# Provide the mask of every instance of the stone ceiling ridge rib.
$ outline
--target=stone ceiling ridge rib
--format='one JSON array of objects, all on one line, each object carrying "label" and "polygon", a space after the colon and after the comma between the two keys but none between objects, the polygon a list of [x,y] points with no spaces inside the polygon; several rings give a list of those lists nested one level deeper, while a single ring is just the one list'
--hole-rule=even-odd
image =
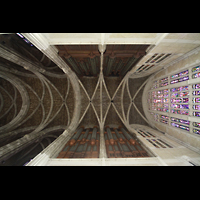
[{"label": "stone ceiling ridge rib", "polygon": [[[129,134],[125,129],[131,131],[138,137],[143,138],[144,146],[153,145],[157,149],[159,144],[164,145],[151,136],[146,140],[145,133],[137,131],[132,125],[151,126],[150,119],[146,118],[146,112],[144,103],[144,87],[153,76],[147,77],[155,72],[154,77],[159,77],[163,73],[158,71],[189,57],[188,62],[192,63],[190,56],[199,52],[200,40],[200,34],[176,33],[75,33],[19,33],[8,36],[0,34],[0,74],[1,78],[0,82],[6,84],[4,78],[9,82],[5,88],[1,85],[0,100],[0,111],[8,110],[3,118],[9,113],[8,119],[13,119],[0,128],[1,135],[0,148],[0,162],[20,152],[24,154],[14,162],[24,158],[38,146],[40,153],[27,165],[46,165],[51,158],[56,158],[61,150],[65,151],[66,145],[72,137],[77,139],[76,143],[72,145],[73,154],[74,158],[82,159],[81,149],[87,150],[91,143],[90,151],[97,151],[95,156],[105,164],[105,159],[117,157],[119,148],[123,158],[128,147],[133,151],[127,158],[134,154],[134,150],[142,147],[131,146]],[[82,139],[87,128],[88,138],[92,135],[92,142],[88,139],[87,144]],[[51,129],[60,132],[47,137],[44,132]],[[123,138],[120,142],[117,137],[122,136],[120,130],[124,133]],[[156,157],[163,165],[168,162]],[[198,57],[194,55],[196,63],[200,62]],[[11,94],[6,89],[13,86]],[[5,109],[6,97],[9,103]],[[171,107],[166,115],[171,115]],[[188,81],[194,84],[197,79]],[[183,68],[188,66],[185,60]],[[156,117],[161,117],[161,113],[157,113]],[[30,146],[29,150],[25,151],[26,146]],[[182,61],[177,66],[181,68]],[[133,145],[139,145],[136,140]],[[72,156],[69,152],[69,161]],[[3,134],[6,130],[8,135]],[[152,115],[157,112],[153,110]],[[27,124],[32,126],[26,128]],[[62,130],[56,129],[60,126]],[[193,134],[194,129],[189,132]],[[55,139],[52,143],[51,137]],[[169,72],[167,68],[165,74]],[[169,84],[170,77],[167,78]],[[34,118],[34,123],[30,122]],[[191,65],[189,70],[193,69]]]}]

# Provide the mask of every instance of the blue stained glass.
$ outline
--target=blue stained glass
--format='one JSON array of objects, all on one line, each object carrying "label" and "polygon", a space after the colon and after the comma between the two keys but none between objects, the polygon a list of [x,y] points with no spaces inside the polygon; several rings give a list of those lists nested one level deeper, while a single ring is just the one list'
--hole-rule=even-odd
[{"label": "blue stained glass", "polygon": [[184,104],[180,104],[180,108],[183,109],[189,109],[189,105]]}]

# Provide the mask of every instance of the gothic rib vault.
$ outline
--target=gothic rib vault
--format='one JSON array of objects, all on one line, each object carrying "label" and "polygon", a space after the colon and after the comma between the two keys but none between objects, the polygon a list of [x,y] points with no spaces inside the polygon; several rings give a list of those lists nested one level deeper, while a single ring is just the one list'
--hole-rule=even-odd
[{"label": "gothic rib vault", "polygon": [[[165,164],[158,156],[150,151],[138,138],[139,134],[145,137],[157,137],[147,128],[152,126],[143,111],[142,98],[144,88],[150,77],[149,75],[174,61],[182,55],[181,50],[172,52],[172,48],[167,51],[159,52],[159,44],[166,38],[174,37],[174,34],[159,34],[139,35],[147,38],[142,41],[142,38],[125,40],[116,39],[117,44],[113,44],[111,35],[101,34],[99,42],[81,44],[71,41],[66,44],[52,39],[46,34],[17,33],[19,34],[6,34],[0,35],[0,123],[0,165],[45,165],[54,158],[99,158],[99,162],[104,163],[106,158],[153,157],[154,163]],[[160,139],[153,138],[161,148],[175,148],[165,142],[159,143]],[[189,51],[197,46],[193,45],[185,51]],[[141,128],[143,132],[136,132],[137,127]],[[71,36],[63,40],[68,41]],[[184,35],[178,35],[181,39]],[[124,37],[129,36],[124,33]],[[152,36],[152,40],[147,37]],[[170,46],[165,45],[166,49]]]},{"label": "gothic rib vault", "polygon": [[[62,130],[71,130],[71,135],[76,128],[81,126],[88,127],[98,126],[101,130],[101,140],[104,140],[103,131],[105,125],[123,126],[129,123],[129,113],[134,103],[132,100],[131,92],[129,91],[128,78],[117,75],[113,77],[104,77],[104,74],[109,75],[103,66],[103,54],[106,49],[95,49],[102,53],[99,57],[99,74],[93,77],[87,76],[76,78],[76,75],[64,62],[62,67],[59,66],[60,57],[57,64],[63,71],[67,70],[67,76],[64,75],[55,64],[48,58],[48,54],[39,55],[36,51],[33,46],[24,45],[16,35],[4,36],[2,34],[0,47],[1,49],[1,82],[4,87],[1,86],[1,97],[2,116],[1,139],[1,157],[0,159],[3,165],[8,159],[7,163],[12,163],[12,157],[16,157],[13,162],[15,163],[25,160],[24,151],[27,156],[29,154],[25,151],[35,152],[42,147],[43,150],[53,139],[58,137]],[[8,107],[3,105],[5,101],[10,104]],[[124,100],[126,105],[126,112],[123,107]],[[128,53],[137,53],[136,49],[134,51]],[[128,57],[136,54],[129,54]],[[100,154],[106,154],[105,151]],[[46,142],[42,139],[46,138]],[[105,142],[101,142],[103,145]],[[16,154],[19,156],[14,156]]]}]

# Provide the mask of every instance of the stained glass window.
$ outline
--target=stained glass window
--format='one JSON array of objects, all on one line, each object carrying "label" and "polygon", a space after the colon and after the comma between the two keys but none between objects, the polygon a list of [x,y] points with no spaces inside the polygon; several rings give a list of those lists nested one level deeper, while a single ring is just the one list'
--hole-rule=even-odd
[{"label": "stained glass window", "polygon": [[200,87],[200,83],[196,84],[195,84],[191,87],[194,89],[199,89]]},{"label": "stained glass window", "polygon": [[192,72],[195,72],[200,71],[200,65],[192,68]]},{"label": "stained glass window", "polygon": [[[183,70],[180,72],[163,78],[158,80],[154,81],[152,89],[160,88],[154,91],[151,91],[149,96],[151,105],[150,109],[153,110],[152,116],[157,122],[167,124],[172,126],[183,130],[192,134],[196,134],[200,135],[200,122],[194,122],[195,117],[200,117],[200,81],[198,84],[198,78],[200,75],[200,64],[198,66],[191,68]],[[168,88],[168,84],[172,84],[183,85],[178,83],[185,81],[185,86],[175,87],[173,85],[169,86],[169,89],[161,90],[163,89],[158,87],[164,87]],[[186,85],[187,80],[191,77],[197,80],[193,80],[194,84],[190,85]],[[187,120],[189,115],[191,121]],[[180,119],[182,114],[184,119]],[[151,61],[156,60],[153,57]],[[192,92],[188,90],[192,88]],[[190,77],[189,74],[189,73],[192,73]]]},{"label": "stained glass window", "polygon": [[[181,72],[170,76],[171,79],[177,78],[179,79],[171,80],[170,83],[171,84],[173,84],[184,81],[189,80],[189,76],[185,76],[190,72],[187,70]],[[179,77],[180,77],[182,78],[178,78]]]},{"label": "stained glass window", "polygon": [[189,89],[189,87],[187,86],[180,86],[182,87],[173,88],[169,91],[173,92],[184,91],[185,91]]},{"label": "stained glass window", "polygon": [[193,79],[196,78],[200,77],[200,72],[193,74],[192,77]]},{"label": "stained glass window", "polygon": [[34,45],[21,34],[19,33],[15,33],[20,37],[27,43],[31,46],[32,46]]},{"label": "stained glass window", "polygon": [[193,112],[194,117],[195,116],[200,117],[200,112]]},{"label": "stained glass window", "polygon": [[200,95],[200,91],[198,89],[197,91],[193,91],[193,96],[195,96]]},{"label": "stained glass window", "polygon": [[162,79],[159,81],[164,82],[168,81],[168,77],[166,77]]},{"label": "stained glass window", "polygon": [[177,79],[171,81],[170,83],[172,84],[184,81],[189,80],[189,76],[187,76]]},{"label": "stained glass window", "polygon": [[193,105],[193,109],[196,110],[200,110],[200,105]]},{"label": "stained glass window", "polygon": [[200,130],[197,129],[193,129],[193,133],[199,134],[200,136]]},{"label": "stained glass window", "polygon": [[187,104],[171,104],[171,107],[174,108],[187,109],[189,109],[189,105]]},{"label": "stained glass window", "polygon": [[196,97],[198,98],[193,98],[193,103],[200,103],[200,98]]},{"label": "stained glass window", "polygon": [[169,104],[168,106],[169,99],[165,97],[168,97],[168,89],[164,89],[166,90],[160,90],[151,92],[150,97],[151,106],[148,108],[151,110],[156,110],[164,112],[168,112],[169,110]]},{"label": "stained glass window", "polygon": [[200,123],[196,122],[193,122],[193,126],[199,128],[200,128]]},{"label": "stained glass window", "polygon": [[189,112],[184,110],[171,109],[171,113],[177,114],[188,115],[189,115]]},{"label": "stained glass window", "polygon": [[171,101],[171,103],[188,103],[189,102],[189,98],[172,98]]},{"label": "stained glass window", "polygon": [[166,83],[162,83],[158,86],[163,87],[168,85],[168,82],[164,82]]},{"label": "stained glass window", "polygon": [[171,117],[171,121],[172,121],[184,124],[189,125],[190,125],[190,121],[189,120],[185,120],[177,118]]},{"label": "stained glass window", "polygon": [[178,92],[174,93],[171,93],[171,97],[184,97],[190,94],[188,93],[190,92],[184,92],[176,93]]},{"label": "stained glass window", "polygon": [[172,122],[171,125],[178,128],[188,131],[189,131],[189,127],[182,125]]},{"label": "stained glass window", "polygon": [[168,124],[169,117],[164,115],[159,115],[160,119],[160,122],[167,124]]}]

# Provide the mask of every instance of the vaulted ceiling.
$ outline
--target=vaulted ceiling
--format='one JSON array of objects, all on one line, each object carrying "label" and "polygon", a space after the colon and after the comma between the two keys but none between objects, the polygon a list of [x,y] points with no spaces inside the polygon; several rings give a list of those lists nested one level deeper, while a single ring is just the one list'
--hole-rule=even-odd
[{"label": "vaulted ceiling", "polygon": [[[104,76],[117,76],[124,77],[127,72],[146,54],[146,50],[150,45],[107,45],[104,55],[103,70]],[[97,76],[100,71],[100,53],[98,49],[98,45],[56,45],[57,50],[58,48],[58,53],[65,61],[78,76]]]},{"label": "vaulted ceiling", "polygon": [[[190,34],[184,33],[176,34],[154,33],[129,33],[104,34],[98,33],[85,34],[53,33],[46,33],[42,34],[6,34],[0,35],[0,72],[1,76],[0,81],[1,85],[0,90],[0,106],[1,128],[7,124],[6,132],[1,129],[0,142],[0,146],[14,142],[28,134],[29,136],[36,129],[40,135],[48,133],[46,136],[51,135],[50,129],[55,128],[55,132],[54,136],[56,137],[71,124],[74,122],[75,126],[98,125],[99,121],[104,121],[104,125],[115,124],[122,125],[135,123],[147,125],[142,106],[142,87],[149,75],[159,70],[195,48],[199,46],[200,42],[200,34]],[[106,44],[106,49],[103,55],[102,71],[103,75],[100,74],[101,64],[101,54],[98,46],[102,45]],[[19,113],[23,114],[18,123],[15,119]],[[34,40],[32,45],[26,37],[26,35]],[[22,112],[23,105],[27,103],[27,109]],[[40,147],[46,147],[47,143],[43,142]],[[70,75],[72,75],[71,70],[76,73],[71,79]],[[41,142],[45,138],[41,138],[37,141]],[[79,113],[77,120],[75,114]],[[75,81],[78,86],[74,87]],[[11,126],[14,119],[14,126]],[[126,76],[129,71],[131,72]]]}]

